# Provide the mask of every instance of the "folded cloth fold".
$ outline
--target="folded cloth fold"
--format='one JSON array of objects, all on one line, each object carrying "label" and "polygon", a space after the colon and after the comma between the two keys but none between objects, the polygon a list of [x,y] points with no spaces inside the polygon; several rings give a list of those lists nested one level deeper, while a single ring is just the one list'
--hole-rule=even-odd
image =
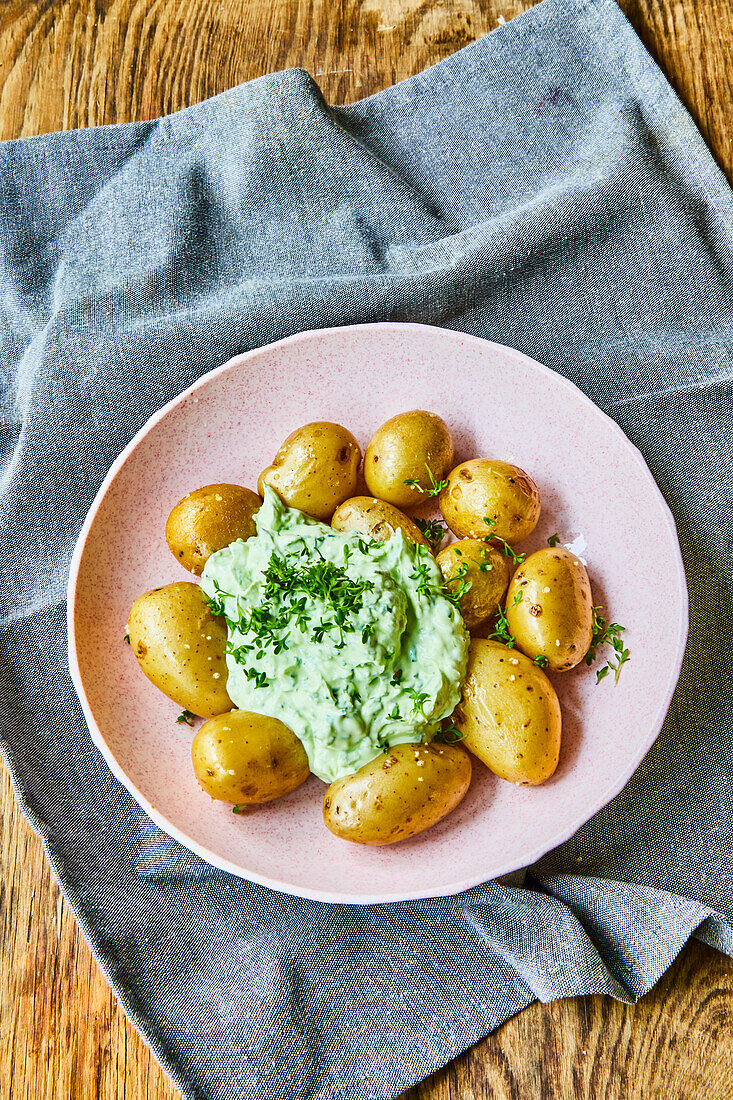
[{"label": "folded cloth fold", "polygon": [[[730,189],[679,102],[612,0],[548,0],[427,72],[348,108],[329,108],[306,72],[269,75],[162,120],[12,141],[0,146],[0,586],[2,743],[21,805],[39,834],[72,909],[124,1007],[186,1098],[391,1099],[532,1001],[598,991],[633,1000],[651,987],[692,933],[733,954],[733,591],[731,416],[733,412],[733,202]],[[663,733],[625,791],[571,840],[532,869],[522,886],[492,882],[456,897],[363,908],[289,898],[219,872],[160,833],[114,779],[92,746],[66,670],[64,595],[70,555],[88,506],[112,460],[153,411],[205,372],[240,352],[299,330],[383,319],[421,321],[462,329],[519,348],[573,380],[615,419],[643,452],[677,518],[691,592],[691,636],[683,673]]]}]

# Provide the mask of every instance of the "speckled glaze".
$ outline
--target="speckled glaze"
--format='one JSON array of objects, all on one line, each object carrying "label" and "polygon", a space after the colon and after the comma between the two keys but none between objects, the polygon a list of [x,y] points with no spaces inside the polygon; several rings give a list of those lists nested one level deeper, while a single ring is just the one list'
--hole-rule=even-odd
[{"label": "speckled glaze", "polygon": [[[238,357],[207,375],[151,418],[113,465],[88,514],[74,554],[69,581],[69,656],[71,673],[95,743],[118,778],[160,827],[217,867],[282,891],[325,901],[367,903],[452,894],[535,861],[571,835],[622,788],[658,735],[678,677],[687,633],[687,588],[673,519],[643,459],[619,428],[567,380],[518,352],[474,337],[426,326],[386,323],[304,333]],[[541,487],[543,506],[539,527],[521,548],[534,551],[557,529],[566,543],[582,536],[594,595],[626,629],[632,656],[616,689],[611,676],[598,685],[586,666],[552,677],[562,704],[564,723],[560,766],[552,779],[539,788],[517,787],[496,778],[476,760],[470,792],[454,813],[422,836],[385,848],[363,848],[336,839],[323,826],[321,804],[325,785],[313,777],[292,794],[241,817],[209,799],[197,786],[190,762],[191,729],[175,722],[179,709],[147,682],[123,636],[130,605],[146,589],[189,577],[171,556],[163,536],[166,518],[173,505],[191,489],[218,481],[254,486],[284,436],[303,423],[320,419],[342,422],[366,445],[374,430],[393,413],[418,407],[436,411],[450,424],[456,443],[456,460],[488,454],[526,467]],[[655,569],[645,569],[653,548]]]}]

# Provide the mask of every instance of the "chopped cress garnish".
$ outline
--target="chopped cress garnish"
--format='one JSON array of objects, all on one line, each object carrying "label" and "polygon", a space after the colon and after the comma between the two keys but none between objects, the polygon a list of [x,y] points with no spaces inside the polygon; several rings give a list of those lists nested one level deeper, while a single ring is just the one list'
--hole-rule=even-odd
[{"label": "chopped cress garnish", "polygon": [[[515,565],[523,563],[526,558],[526,553],[517,554],[508,542],[504,539],[494,534],[486,534],[485,540],[494,544],[497,544],[499,549],[503,552],[505,556],[510,558]],[[485,516],[482,521],[491,529],[496,526],[496,520],[490,517]]]},{"label": "chopped cress garnish", "polygon": [[424,489],[417,478],[410,478],[404,479],[404,484],[416,489],[420,492],[432,497],[439,495],[442,490],[448,486],[448,480],[436,480],[431,469],[426,462],[425,465],[430,482],[430,488]]},{"label": "chopped cress garnish", "polygon": [[496,622],[494,631],[487,636],[501,642],[509,648],[513,648],[515,643],[515,638],[510,632],[509,625],[503,610],[500,605],[496,613]]},{"label": "chopped cress garnish", "polygon": [[447,532],[447,528],[437,519],[428,519],[414,518],[414,522],[423,534],[431,549],[434,553],[439,550]]},{"label": "chopped cress garnish", "polygon": [[[463,561],[459,566],[455,573],[444,582],[442,587],[444,595],[458,606],[462,597],[472,588],[473,581],[465,579],[469,569],[468,562]],[[460,550],[456,552],[460,555]]]},{"label": "chopped cress garnish", "polygon": [[485,573],[493,571],[494,567],[487,559],[485,550],[481,550],[481,561],[479,565],[479,572]]},{"label": "chopped cress garnish", "polygon": [[608,644],[612,646],[614,653],[612,658],[601,668],[596,673],[596,684],[613,671],[615,681],[617,685],[622,666],[630,659],[630,652],[624,645],[621,635],[627,628],[617,623],[608,623],[601,613],[603,609],[602,605],[597,605],[592,608],[593,616],[593,634],[590,648],[584,660],[589,667],[596,658],[599,645]]},{"label": "chopped cress garnish", "polygon": [[455,743],[463,739],[463,733],[451,720],[444,724],[442,728],[436,737],[436,741],[441,741],[450,744]]}]

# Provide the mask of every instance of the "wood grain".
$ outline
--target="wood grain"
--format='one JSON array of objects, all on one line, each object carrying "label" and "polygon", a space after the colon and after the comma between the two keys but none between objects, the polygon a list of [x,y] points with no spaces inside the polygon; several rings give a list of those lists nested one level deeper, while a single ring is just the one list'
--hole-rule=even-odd
[{"label": "wood grain", "polygon": [[[427,67],[531,5],[516,0],[10,0],[0,3],[0,138],[153,117],[184,107],[260,74],[299,65],[315,75],[329,101],[346,104]],[[639,1006],[624,1006],[603,997],[534,1005],[427,1082],[405,1094],[404,1100],[655,1100],[726,1100],[733,1095],[733,960],[693,943]],[[3,768],[0,801],[2,817],[0,903],[0,1100],[172,1100],[179,1095],[117,1006],[50,873],[39,842],[19,812]],[[733,180],[733,3],[729,0],[622,0],[622,7],[692,113],[721,167]]]},{"label": "wood grain", "polygon": [[[59,129],[151,118],[177,110],[260,74],[291,66],[303,66],[317,78],[327,100],[341,104],[369,95],[434,63],[532,5],[521,0],[66,0],[7,0],[0,8],[0,139]],[[733,178],[733,86],[731,79],[733,16],[732,0],[622,0],[621,6],[685,102],[729,178]]]},{"label": "wood grain", "polygon": [[592,997],[533,1005],[435,1076],[402,1096],[401,1100],[596,1100],[727,1100],[733,1095],[733,1067],[731,1033],[733,1021],[733,961],[695,942],[688,946],[651,993],[636,1006],[623,1005],[608,998]]}]

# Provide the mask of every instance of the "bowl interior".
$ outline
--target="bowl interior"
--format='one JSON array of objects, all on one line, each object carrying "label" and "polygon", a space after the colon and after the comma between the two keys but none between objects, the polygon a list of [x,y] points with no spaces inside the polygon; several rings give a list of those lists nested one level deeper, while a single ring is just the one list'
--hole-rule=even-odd
[{"label": "bowl interior", "polygon": [[[676,532],[668,510],[642,458],[618,427],[565,379],[515,351],[452,331],[410,325],[382,324],[306,333],[244,355],[211,373],[152,418],[115,463],[88,516],[75,554],[70,581],[70,665],[94,740],[115,773],[160,826],[215,865],[286,892],[333,901],[385,901],[452,893],[529,864],[566,838],[622,788],[658,734],[679,673],[687,627],[687,597]],[[553,678],[564,711],[561,765],[550,781],[534,789],[501,782],[476,760],[470,793],[454,813],[423,836],[385,848],[361,848],[335,839],[322,824],[321,801],[326,786],[314,777],[290,795],[240,817],[200,792],[190,764],[191,729],[175,721],[180,710],[145,679],[123,637],[130,604],[146,589],[190,577],[172,558],[164,539],[165,520],[172,506],[193,487],[219,481],[256,486],[257,476],[287,433],[309,420],[335,420],[347,426],[365,446],[374,430],[393,413],[414,408],[437,410],[453,430],[458,459],[489,454],[525,467],[539,484],[543,503],[539,527],[520,548],[534,551],[556,530],[587,563],[595,597],[625,629],[631,657],[616,688],[611,676],[598,685],[586,666]],[[656,568],[646,568],[652,549]]]}]

